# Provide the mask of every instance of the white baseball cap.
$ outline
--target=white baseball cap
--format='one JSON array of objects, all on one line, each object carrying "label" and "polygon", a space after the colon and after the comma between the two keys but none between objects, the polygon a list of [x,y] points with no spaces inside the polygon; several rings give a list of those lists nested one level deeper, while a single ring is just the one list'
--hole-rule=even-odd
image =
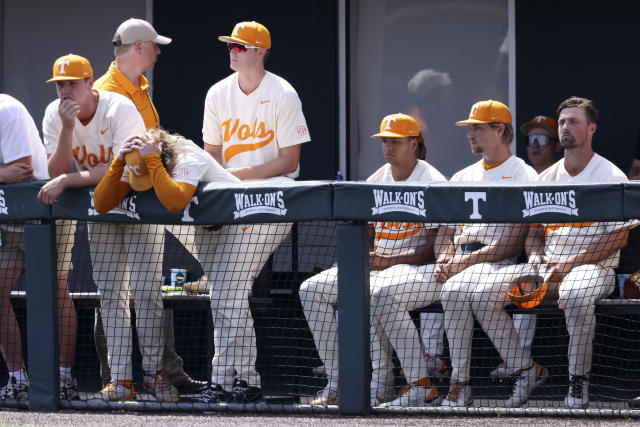
[{"label": "white baseball cap", "polygon": [[142,19],[130,18],[122,23],[117,29],[113,39],[114,46],[132,44],[141,41],[151,41],[163,45],[171,43],[172,39],[158,34],[151,24]]}]

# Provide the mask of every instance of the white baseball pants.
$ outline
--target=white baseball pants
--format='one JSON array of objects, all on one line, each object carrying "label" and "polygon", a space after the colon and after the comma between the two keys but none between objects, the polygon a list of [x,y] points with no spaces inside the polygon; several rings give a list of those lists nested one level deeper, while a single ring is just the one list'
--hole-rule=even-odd
[{"label": "white baseball pants", "polygon": [[212,362],[212,383],[221,385],[224,389],[230,391],[235,378],[246,381],[249,386],[260,387],[260,378],[255,368],[257,353],[255,332],[248,299],[255,278],[260,272],[272,253],[286,237],[291,228],[292,223],[274,223],[270,224],[236,225],[224,226],[217,231],[207,227],[196,227],[194,242],[198,258],[208,278],[211,291],[211,307],[214,330],[214,344],[215,350]]},{"label": "white baseball pants", "polygon": [[[338,387],[338,328],[337,317],[338,295],[338,267],[333,267],[318,274],[308,279],[301,284],[299,291],[300,300],[319,355],[324,364],[328,380],[328,387]],[[381,329],[372,307],[370,312],[371,338],[371,355],[373,371],[371,381],[385,384],[391,380],[393,365],[391,344]],[[377,279],[384,270],[371,272],[370,277],[370,291],[372,295],[383,282]]]},{"label": "white baseball pants", "polygon": [[132,380],[132,334],[129,299],[129,291],[133,295],[136,313],[136,324],[139,346],[142,356],[142,366],[145,371],[156,371],[161,369],[164,344],[162,335],[163,307],[161,292],[162,257],[164,241],[164,227],[159,225],[135,224],[91,223],[87,224],[93,270],[93,278],[101,294],[101,307],[104,330],[108,349],[108,358],[113,380]]},{"label": "white baseball pants", "polygon": [[[379,273],[376,278],[378,285],[372,292],[372,308],[379,321],[385,336],[391,341],[400,362],[406,378],[409,383],[416,381],[427,376],[427,368],[418,331],[410,316],[409,312],[429,305],[440,300],[442,284],[438,283],[433,276],[435,264],[419,265],[400,264],[389,268]],[[429,344],[433,343],[435,348],[425,347],[424,352],[433,356],[437,355],[439,344],[442,340],[443,333],[441,324],[442,313],[433,313],[440,316],[433,316],[428,324],[422,325],[423,333],[431,338]]]}]

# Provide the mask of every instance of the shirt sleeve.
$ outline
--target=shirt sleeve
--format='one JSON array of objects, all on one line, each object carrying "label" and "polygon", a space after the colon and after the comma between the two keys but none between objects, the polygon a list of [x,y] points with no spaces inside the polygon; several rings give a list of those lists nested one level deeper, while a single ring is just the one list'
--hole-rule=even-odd
[{"label": "shirt sleeve", "polygon": [[276,117],[276,137],[279,148],[288,147],[310,141],[310,137],[306,121],[303,114],[300,99],[295,91],[286,91],[278,102]]},{"label": "shirt sleeve", "polygon": [[49,155],[53,153],[57,145],[61,130],[61,121],[58,114],[58,101],[56,100],[51,103],[47,106],[43,120],[42,129],[46,154]]},{"label": "shirt sleeve", "polygon": [[131,101],[127,100],[119,105],[117,113],[115,117],[116,121],[113,134],[113,152],[115,156],[118,153],[123,142],[132,136],[139,135],[143,135],[146,131],[146,127],[142,118],[135,106]]},{"label": "shirt sleeve", "polygon": [[31,156],[33,153],[30,143],[33,133],[37,134],[37,130],[30,115],[17,104],[9,109],[2,111],[2,120],[0,120],[0,150],[2,154],[2,159],[5,164],[26,157]]},{"label": "shirt sleeve", "polygon": [[208,92],[206,97],[204,106],[203,125],[202,131],[204,143],[212,145],[222,145],[223,141],[222,138],[221,129],[215,103],[215,89],[213,86]]}]

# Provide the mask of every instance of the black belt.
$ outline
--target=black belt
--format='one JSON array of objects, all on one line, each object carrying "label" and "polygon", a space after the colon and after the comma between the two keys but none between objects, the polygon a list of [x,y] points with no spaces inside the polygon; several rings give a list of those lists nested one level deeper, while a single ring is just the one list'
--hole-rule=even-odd
[{"label": "black belt", "polygon": [[465,243],[460,246],[460,250],[464,253],[469,253],[474,252],[482,248],[487,245],[477,242],[467,242],[469,243]]}]

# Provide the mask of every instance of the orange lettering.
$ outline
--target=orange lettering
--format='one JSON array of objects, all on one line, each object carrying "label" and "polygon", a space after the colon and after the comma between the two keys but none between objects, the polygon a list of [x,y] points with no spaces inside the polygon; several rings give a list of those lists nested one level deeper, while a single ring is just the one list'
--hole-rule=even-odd
[{"label": "orange lettering", "polygon": [[220,124],[224,130],[224,136],[223,138],[225,142],[228,142],[232,137],[235,133],[237,129],[239,124],[239,120],[236,120],[234,125],[232,129],[230,129],[230,127],[232,119],[230,119]]},{"label": "orange lettering", "polygon": [[242,141],[243,141],[249,138],[249,137],[253,135],[251,134],[249,126],[245,124],[244,124],[240,126],[238,133],[238,139]]}]

